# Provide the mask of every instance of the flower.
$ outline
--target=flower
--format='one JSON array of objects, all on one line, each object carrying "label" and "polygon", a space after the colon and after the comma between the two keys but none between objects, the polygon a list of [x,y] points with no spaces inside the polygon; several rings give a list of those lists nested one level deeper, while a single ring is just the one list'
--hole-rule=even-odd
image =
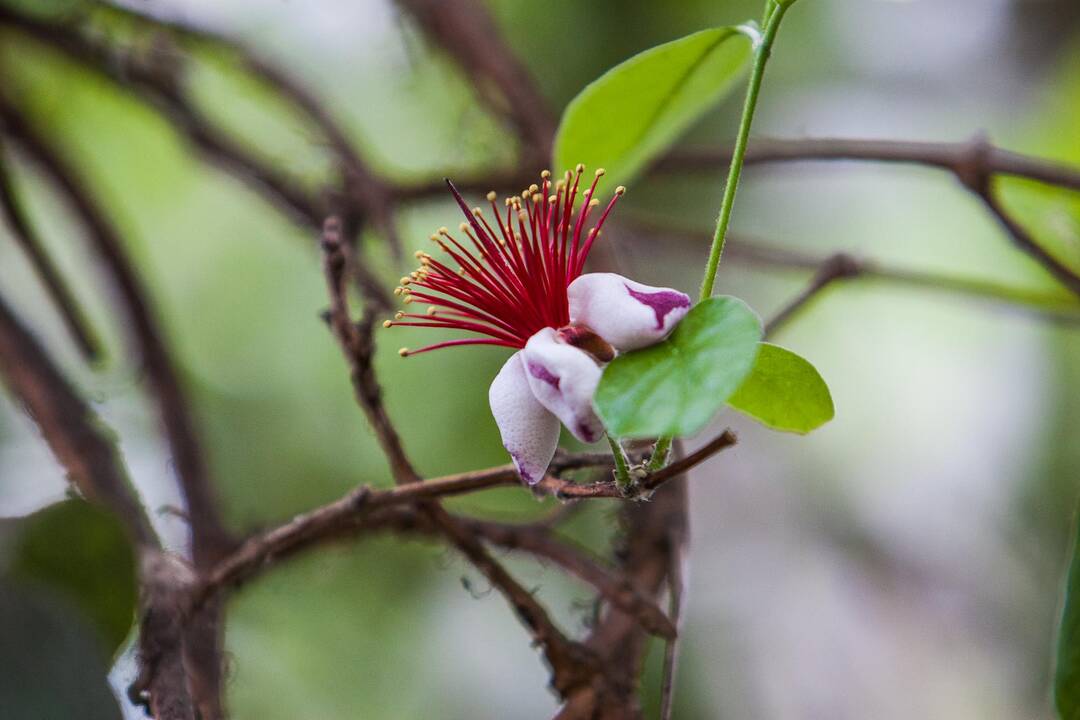
[{"label": "flower", "polygon": [[534,484],[542,478],[557,448],[560,421],[579,441],[594,442],[604,434],[591,402],[602,373],[601,364],[611,360],[616,352],[637,349],[660,342],[690,309],[690,297],[675,290],[644,285],[612,273],[581,273],[602,226],[626,188],[619,186],[589,231],[584,230],[601,201],[594,197],[603,169],[597,170],[589,187],[580,192],[584,165],[553,183],[549,171],[541,172],[541,182],[504,201],[501,211],[493,191],[487,197],[493,215],[490,222],[480,207],[470,209],[449,179],[449,188],[468,221],[460,224],[461,241],[443,227],[430,238],[449,259],[450,265],[421,250],[415,253],[421,267],[403,278],[395,292],[408,305],[419,302],[429,305],[424,313],[399,312],[383,326],[410,326],[465,330],[478,336],[444,341],[413,350],[401,348],[402,357],[460,345],[497,345],[516,349],[490,385],[489,402],[504,444],[524,482]]}]

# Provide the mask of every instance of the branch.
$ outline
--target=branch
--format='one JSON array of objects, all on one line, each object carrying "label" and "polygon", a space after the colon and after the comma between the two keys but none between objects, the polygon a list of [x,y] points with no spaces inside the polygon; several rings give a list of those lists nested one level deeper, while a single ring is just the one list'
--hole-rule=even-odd
[{"label": "branch", "polygon": [[210,122],[184,93],[179,80],[180,69],[175,56],[139,57],[129,48],[114,48],[106,43],[87,37],[77,27],[45,22],[19,14],[5,7],[0,7],[0,25],[8,25],[67,56],[84,68],[100,75],[161,114],[200,151],[204,159],[239,178],[289,215],[295,222],[306,227],[318,227],[325,213],[321,204],[291,178],[281,173],[248,151]]},{"label": "branch", "polygon": [[488,11],[479,0],[398,0],[398,4],[408,10],[432,42],[442,47],[462,68],[486,104],[515,127],[522,142],[526,163],[539,166],[549,162],[556,124],[554,115],[526,68],[509,48]]},{"label": "branch", "polygon": [[[1069,189],[1080,190],[1080,171],[1075,169],[1005,151],[991,145],[982,133],[965,143],[931,143],[824,139],[820,140],[774,140],[752,146],[744,159],[748,164],[818,160],[862,160],[918,164],[950,171],[962,185],[979,198],[1006,231],[1016,247],[1040,264],[1065,287],[1080,296],[1080,276],[1041,245],[1006,212],[995,194],[991,180],[992,175],[1014,175]],[[712,168],[729,160],[731,152],[727,150],[678,151],[658,162],[655,168],[659,170]]]},{"label": "branch", "polygon": [[[520,480],[513,465],[509,464],[484,470],[468,472],[408,483],[385,489],[361,486],[335,501],[295,517],[284,524],[251,537],[207,574],[193,606],[198,607],[204,599],[224,588],[235,587],[275,564],[277,560],[316,545],[347,531],[356,531],[378,509],[461,495],[498,487],[520,486]],[[611,467],[610,454],[556,455],[544,480],[537,486],[541,492],[563,498],[625,498],[612,480],[583,485],[563,480],[557,477],[567,471],[590,467]],[[639,485],[647,490],[654,490],[669,480],[733,444],[736,438],[726,430],[694,453],[646,477]]]},{"label": "branch", "polygon": [[357,402],[364,411],[390,464],[392,474],[398,485],[416,482],[419,477],[406,455],[399,436],[383,406],[381,389],[375,377],[373,366],[374,341],[373,334],[377,308],[367,307],[363,321],[358,326],[351,321],[346,293],[346,260],[340,219],[332,216],[325,221],[322,236],[322,247],[324,254],[324,270],[330,299],[329,324],[350,366],[350,374]]},{"label": "branch", "polygon": [[132,487],[126,473],[102,423],[55,366],[44,350],[0,299],[0,375],[11,394],[21,402],[35,422],[72,483],[90,501],[109,509],[119,520],[134,542],[140,561],[141,613],[139,643],[140,675],[131,692],[133,702],[145,703],[157,720],[195,720],[193,701],[189,693],[183,658],[185,644],[177,604],[187,593],[194,574],[182,561],[165,555],[149,520]]},{"label": "branch", "polygon": [[[192,557],[196,568],[209,568],[236,544],[222,523],[203,454],[176,368],[156,321],[154,310],[123,248],[119,234],[88,189],[88,185],[60,153],[33,130],[30,124],[15,108],[0,99],[0,125],[41,168],[64,197],[85,228],[86,236],[116,291],[117,302],[130,327],[131,340],[145,370],[177,472],[180,488],[185,500],[190,528]],[[200,693],[194,699],[202,714],[212,720],[221,714],[220,677],[222,640],[219,608],[215,605],[205,608],[197,623],[192,623],[186,636],[168,641],[167,658],[177,647],[202,662],[191,663],[192,689]],[[136,691],[147,690],[155,698],[154,682],[168,680],[156,672],[156,663],[147,666],[143,684]],[[163,638],[145,631],[140,634],[140,643],[163,644]],[[152,591],[144,588],[150,595],[147,613],[160,611]],[[161,621],[164,633],[174,625]],[[179,588],[163,593],[163,600]]]},{"label": "branch", "polygon": [[[825,288],[837,281],[862,279],[877,280],[903,286],[949,293],[958,296],[990,301],[1020,310],[1038,320],[1065,326],[1080,326],[1080,306],[1060,294],[1007,286],[991,281],[902,268],[884,264],[874,259],[843,253],[820,255],[784,247],[760,239],[731,235],[724,256],[730,261],[770,269],[808,270],[817,271],[832,265],[834,272],[841,264],[843,271],[826,283]],[[636,220],[630,226],[666,238],[705,243],[710,237],[704,232],[683,230]],[[816,277],[810,282],[817,283]]]},{"label": "branch", "polygon": [[0,212],[5,218],[14,238],[21,248],[56,307],[66,329],[84,359],[91,363],[101,358],[101,349],[95,334],[73,295],[46,251],[18,197],[9,169],[3,157],[3,148],[0,144]]},{"label": "branch", "polygon": [[624,577],[615,575],[588,554],[584,548],[573,546],[561,540],[548,528],[539,525],[501,523],[473,519],[461,520],[467,527],[486,541],[512,550],[523,551],[554,562],[568,572],[593,586],[603,597],[621,610],[633,616],[649,633],[672,640],[676,634],[675,626],[658,606]]},{"label": "branch", "polygon": [[65,471],[69,480],[87,499],[112,511],[126,527],[134,543],[141,548],[159,548],[158,539],[135,493],[104,425],[55,366],[41,345],[17,319],[6,304],[0,299],[0,375],[12,396],[18,399],[39,427],[45,440]]},{"label": "branch", "polygon": [[116,290],[121,310],[130,323],[132,340],[149,379],[186,501],[192,530],[193,554],[197,566],[206,566],[222,555],[233,543],[219,518],[202,452],[180,381],[146,293],[126,254],[119,235],[89,190],[89,186],[60,153],[33,130],[29,122],[12,106],[0,99],[0,125],[47,175],[82,223],[92,250],[96,253]]},{"label": "branch", "polygon": [[[922,165],[956,173],[969,162],[972,150],[972,142],[928,142],[827,138],[806,138],[802,139],[758,139],[750,145],[744,163],[749,164],[820,161],[866,161]],[[1080,190],[1080,169],[990,146],[986,148],[985,164],[990,173],[1019,177],[1074,190]],[[667,173],[675,171],[710,171],[730,163],[731,150],[727,148],[686,148],[673,151],[653,165],[654,170]]]}]

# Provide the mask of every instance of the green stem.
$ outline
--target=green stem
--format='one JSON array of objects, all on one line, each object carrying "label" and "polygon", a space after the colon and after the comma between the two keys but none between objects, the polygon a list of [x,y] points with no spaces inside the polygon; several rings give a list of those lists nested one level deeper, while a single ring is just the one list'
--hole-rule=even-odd
[{"label": "green stem", "polygon": [[786,2],[778,2],[768,18],[760,43],[756,50],[731,163],[707,265],[698,301],[708,299],[712,294],[732,211],[748,143],[749,134],[767,62],[771,53],[771,49],[784,15],[791,4],[790,0]]},{"label": "green stem", "polygon": [[[750,130],[767,62],[785,12],[797,0],[776,0],[766,7],[764,17],[765,25],[761,41],[755,51],[752,69],[745,98],[738,132],[707,264],[699,295],[699,303],[712,296],[716,276],[719,266],[748,144]],[[659,470],[666,461],[672,438],[666,435],[658,439],[649,466],[650,470]]]},{"label": "green stem", "polygon": [[615,463],[616,483],[621,490],[626,491],[631,487],[632,482],[629,473],[629,463],[625,453],[620,443],[614,438],[609,435],[605,435],[611,448]]},{"label": "green stem", "polygon": [[652,456],[648,466],[648,471],[653,472],[663,468],[666,464],[672,442],[672,436],[665,436],[658,439],[654,447]]}]

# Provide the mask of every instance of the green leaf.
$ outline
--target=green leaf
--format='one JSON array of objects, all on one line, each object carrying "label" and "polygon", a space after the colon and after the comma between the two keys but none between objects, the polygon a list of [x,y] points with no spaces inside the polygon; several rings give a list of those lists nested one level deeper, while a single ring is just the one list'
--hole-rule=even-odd
[{"label": "green leaf", "polygon": [[716,296],[696,305],[663,343],[616,357],[604,371],[594,401],[598,413],[608,431],[617,437],[685,436],[700,430],[739,387],[754,365],[762,332],[760,319],[742,300],[728,296]]},{"label": "green leaf", "polygon": [[48,507],[20,521],[12,545],[9,571],[12,578],[46,587],[81,609],[92,626],[96,628],[107,651],[114,653],[126,637],[133,621],[137,593],[133,550],[120,524],[114,516],[82,500],[68,500]]},{"label": "green leaf", "polygon": [[790,350],[768,343],[762,343],[752,371],[739,388],[727,401],[730,406],[758,420],[772,429],[805,434],[831,420],[834,415],[834,406],[828,387],[814,366],[808,361]]},{"label": "green leaf", "polygon": [[1066,586],[1064,607],[1058,633],[1057,655],[1054,682],[1054,697],[1059,716],[1064,720],[1080,720],[1080,527],[1075,527],[1076,536]]},{"label": "green leaf", "polygon": [[611,183],[627,183],[652,160],[665,150],[694,122],[734,86],[751,55],[750,42],[736,27],[721,27],[702,31],[639,53],[610,70],[589,85],[571,101],[564,112],[554,145],[553,169],[558,173],[582,163],[590,167],[605,167]]},{"label": "green leaf", "polygon": [[109,659],[95,630],[77,609],[60,597],[44,588],[20,584],[0,576],[0,713],[5,718],[22,718],[40,720],[75,718],[82,720],[122,720],[121,710],[107,682]]}]

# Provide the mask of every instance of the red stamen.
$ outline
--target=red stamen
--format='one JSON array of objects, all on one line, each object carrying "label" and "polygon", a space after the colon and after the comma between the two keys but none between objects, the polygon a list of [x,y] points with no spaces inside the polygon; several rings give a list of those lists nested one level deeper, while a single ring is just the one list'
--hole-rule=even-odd
[{"label": "red stamen", "polygon": [[401,312],[383,325],[456,329],[487,337],[443,341],[415,350],[401,349],[402,356],[462,345],[489,345],[522,348],[531,336],[544,327],[561,328],[569,323],[567,286],[581,274],[588,254],[603,224],[624,189],[619,187],[594,227],[583,240],[582,233],[591,210],[598,180],[604,173],[599,169],[590,187],[581,194],[582,203],[575,219],[580,181],[584,167],[580,165],[553,185],[548,172],[541,173],[541,183],[506,201],[505,219],[495,203],[495,193],[488,195],[497,228],[488,222],[479,208],[471,210],[449,179],[446,183],[467,220],[461,227],[470,242],[459,242],[444,228],[431,237],[460,269],[456,270],[424,252],[416,253],[422,267],[403,279],[395,294],[404,295],[406,303],[418,301],[430,304],[427,315]]}]

